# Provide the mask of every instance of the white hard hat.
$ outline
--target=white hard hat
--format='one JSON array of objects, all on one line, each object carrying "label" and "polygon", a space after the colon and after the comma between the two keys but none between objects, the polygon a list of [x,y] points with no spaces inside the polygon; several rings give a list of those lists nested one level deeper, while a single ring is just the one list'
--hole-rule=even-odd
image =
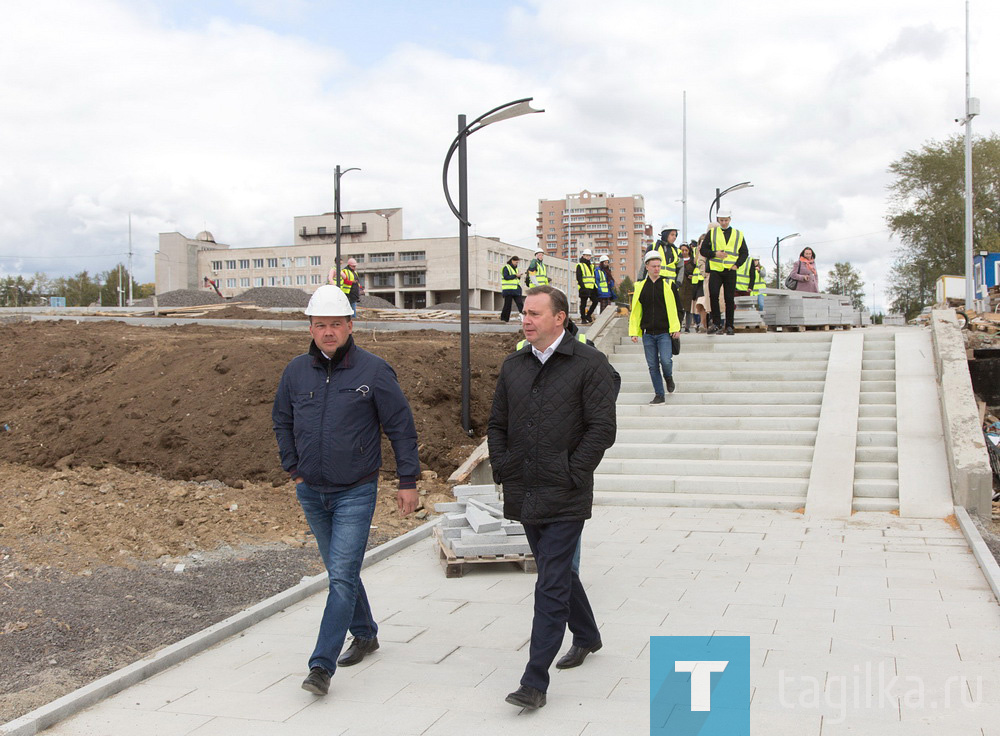
[{"label": "white hard hat", "polygon": [[720,209],[715,216],[718,218],[732,218],[731,210],[727,209]]},{"label": "white hard hat", "polygon": [[598,262],[602,263],[610,260],[609,256],[605,255],[601,255]]},{"label": "white hard hat", "polygon": [[584,256],[591,256],[593,252],[589,249],[584,249],[581,255]]},{"label": "white hard hat", "polygon": [[337,285],[325,285],[320,287],[313,293],[305,310],[306,316],[347,316],[354,314],[346,294]]},{"label": "white hard hat", "polygon": [[671,231],[671,230],[679,232],[679,228],[673,224],[669,224],[661,228],[661,233]]},{"label": "white hard hat", "polygon": [[660,251],[654,249],[647,252],[643,259],[644,263],[647,263],[652,260],[662,260],[663,257]]}]

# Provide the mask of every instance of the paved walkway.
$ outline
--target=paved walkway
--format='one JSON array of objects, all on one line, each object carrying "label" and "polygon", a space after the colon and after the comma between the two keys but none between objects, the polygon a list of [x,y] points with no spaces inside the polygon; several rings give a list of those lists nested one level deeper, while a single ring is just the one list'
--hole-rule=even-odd
[{"label": "paved walkway", "polygon": [[606,645],[579,669],[553,673],[547,708],[524,714],[502,700],[517,684],[526,656],[534,577],[508,567],[473,570],[461,579],[446,579],[427,539],[367,569],[364,579],[380,622],[381,650],[358,667],[339,670],[325,699],[300,690],[324,598],[317,595],[45,732],[50,735],[271,736],[438,734],[529,734],[598,736],[648,733],[650,635],[750,635],[753,733],[796,736],[966,734],[1000,736],[1000,609],[960,532],[943,520],[906,520],[884,513],[858,513],[848,521],[808,520],[793,512],[743,510],[598,507],[584,534],[583,572]]}]

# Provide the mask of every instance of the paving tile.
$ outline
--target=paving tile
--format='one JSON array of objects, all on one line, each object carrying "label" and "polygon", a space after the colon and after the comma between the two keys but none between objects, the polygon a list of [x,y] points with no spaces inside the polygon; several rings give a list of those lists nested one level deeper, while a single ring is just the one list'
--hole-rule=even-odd
[{"label": "paving tile", "polygon": [[284,721],[310,705],[316,697],[301,689],[299,685],[302,681],[292,682],[287,678],[258,693],[246,693],[200,688],[162,707],[158,712],[165,713],[183,713],[191,715],[216,716],[278,722]]},{"label": "paving tile", "polygon": [[[75,736],[88,734],[96,736],[102,736],[106,734],[132,734],[136,732],[136,723],[140,720],[135,711],[110,707],[102,703],[52,727],[43,733],[47,736]],[[168,713],[156,711],[141,714],[142,730],[147,734],[159,736],[184,736],[210,720],[209,716]]]},{"label": "paving tile", "polygon": [[[560,702],[554,694],[549,696],[547,707],[534,711],[523,712],[519,709],[508,704],[509,713],[498,716],[472,711],[451,710],[422,733],[426,736],[453,736],[464,733],[487,734],[501,734],[515,736],[523,734],[543,734],[555,736],[579,736],[587,725],[585,721],[570,720],[564,716],[570,705]],[[563,710],[563,718],[555,714]],[[352,732],[348,732],[345,736],[352,736]],[[506,691],[499,698],[505,697]]]},{"label": "paving tile", "polygon": [[106,699],[103,703],[112,708],[130,710],[155,711],[167,704],[182,697],[195,689],[194,685],[182,685],[168,686],[154,684],[147,680]]},{"label": "paving tile", "polygon": [[[232,718],[215,717],[186,736],[302,736],[303,732],[297,725]],[[322,731],[323,736],[341,736],[348,729],[344,728],[327,728]],[[148,736],[153,736],[158,733],[152,730]]]},{"label": "paving tile", "polygon": [[287,725],[295,728],[298,734],[323,734],[340,731],[342,736],[368,734],[375,736],[395,735],[410,736],[423,733],[449,711],[444,706],[407,706],[383,704],[373,707],[367,703],[314,697],[314,703],[286,721]]}]

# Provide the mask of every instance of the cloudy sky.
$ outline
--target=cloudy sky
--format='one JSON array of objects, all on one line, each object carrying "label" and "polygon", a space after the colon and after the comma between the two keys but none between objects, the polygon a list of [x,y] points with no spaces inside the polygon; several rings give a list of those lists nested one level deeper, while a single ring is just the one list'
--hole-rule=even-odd
[{"label": "cloudy sky", "polygon": [[[888,165],[906,151],[959,132],[965,92],[965,3],[961,0],[843,0],[833,3],[637,0],[453,0],[344,2],[328,0],[6,0],[0,51],[0,275],[107,270],[127,252],[129,212],[139,281],[151,281],[158,232],[211,230],[218,241],[241,247],[286,244],[292,240],[292,216],[333,210],[333,167],[361,167],[343,178],[343,209],[403,206],[406,237],[451,235],[458,228],[442,197],[441,164],[461,112],[472,118],[509,100],[530,96],[547,112],[494,125],[470,139],[470,212],[477,233],[533,245],[537,201],[587,189],[623,195],[642,194],[655,227],[682,219],[682,94],[687,91],[688,235],[703,229],[714,190],[749,179],[755,186],[725,198],[755,255],[768,258],[776,237],[799,232],[782,253],[814,245],[822,271],[844,259],[861,269],[880,306],[894,247],[884,222]],[[1000,84],[1000,52],[995,42],[1000,4],[972,0],[972,94],[983,99],[976,132],[994,131],[1000,102],[988,94]]]}]

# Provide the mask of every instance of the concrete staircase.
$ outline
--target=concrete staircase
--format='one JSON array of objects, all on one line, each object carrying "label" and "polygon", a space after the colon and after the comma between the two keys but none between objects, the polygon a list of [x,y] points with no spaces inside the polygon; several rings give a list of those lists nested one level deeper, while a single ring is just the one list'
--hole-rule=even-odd
[{"label": "concrete staircase", "polygon": [[618,404],[618,439],[598,468],[594,479],[597,503],[653,505],[798,509],[804,506],[809,483],[832,338],[829,332],[748,334],[729,336],[683,335],[681,355],[675,357],[674,376],[678,388],[663,405],[647,405],[653,394],[641,344],[622,338],[608,357],[623,378]]},{"label": "concrete staircase", "polygon": [[895,511],[899,509],[899,485],[896,404],[895,333],[886,331],[866,331],[864,335],[854,485],[853,511]]}]

